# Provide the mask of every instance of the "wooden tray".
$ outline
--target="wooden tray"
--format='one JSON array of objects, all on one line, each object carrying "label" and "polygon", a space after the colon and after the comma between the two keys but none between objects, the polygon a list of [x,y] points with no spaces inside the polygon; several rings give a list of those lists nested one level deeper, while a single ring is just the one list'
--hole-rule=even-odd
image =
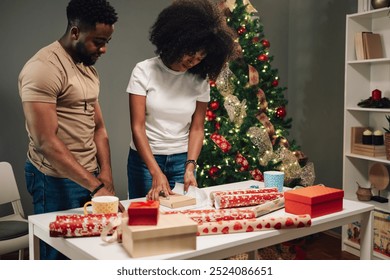
[{"label": "wooden tray", "polygon": [[386,155],[385,146],[386,145],[372,145],[362,144],[362,139],[363,131],[367,129],[367,127],[352,127],[351,130],[351,153],[356,154],[372,157],[381,157]]}]

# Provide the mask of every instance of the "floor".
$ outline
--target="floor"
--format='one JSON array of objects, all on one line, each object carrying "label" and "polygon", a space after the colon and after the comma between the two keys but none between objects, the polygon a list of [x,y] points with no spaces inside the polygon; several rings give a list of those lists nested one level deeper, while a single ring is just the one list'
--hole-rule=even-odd
[{"label": "floor", "polygon": [[[313,260],[358,260],[359,258],[351,254],[340,250],[341,246],[341,242],[340,237],[330,232],[325,232],[312,235],[306,238],[301,242],[297,240],[298,250],[302,249],[303,251],[301,255],[303,257],[300,259]],[[18,260],[18,253],[16,252],[1,256],[0,255],[0,260]],[[28,259],[28,250],[25,250],[25,259]],[[296,255],[299,255],[299,252],[295,252]]]}]

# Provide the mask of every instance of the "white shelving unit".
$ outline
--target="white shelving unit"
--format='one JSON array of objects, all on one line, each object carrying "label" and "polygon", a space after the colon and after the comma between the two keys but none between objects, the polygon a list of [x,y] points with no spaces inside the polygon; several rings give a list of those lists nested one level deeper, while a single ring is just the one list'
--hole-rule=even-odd
[{"label": "white shelving unit", "polygon": [[[374,130],[379,129],[383,131],[383,128],[388,126],[385,115],[390,115],[390,109],[361,108],[357,104],[361,101],[370,97],[373,90],[378,89],[382,91],[382,97],[390,98],[390,9],[384,8],[347,15],[346,22],[346,38],[345,71],[344,114],[344,143],[343,166],[343,187],[345,194],[345,198],[356,200],[357,182],[363,187],[371,187],[368,178],[368,173],[371,165],[378,162],[390,165],[390,161],[383,157],[369,157],[351,153],[351,127],[369,127]],[[381,34],[384,54],[384,58],[360,60],[356,59],[354,39],[355,33],[369,31]],[[343,227],[343,250],[359,255],[359,247],[348,240],[347,227]],[[378,210],[390,213],[390,204],[368,201]],[[389,187],[385,190],[381,191],[381,195],[390,198]],[[381,254],[374,253],[375,258],[387,258]],[[377,191],[373,189],[373,194],[377,196]]]}]

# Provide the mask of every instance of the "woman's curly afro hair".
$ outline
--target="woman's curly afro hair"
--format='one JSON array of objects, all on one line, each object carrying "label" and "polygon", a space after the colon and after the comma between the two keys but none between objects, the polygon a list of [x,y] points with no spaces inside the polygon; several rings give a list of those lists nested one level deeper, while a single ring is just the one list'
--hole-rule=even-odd
[{"label": "woman's curly afro hair", "polygon": [[177,62],[186,54],[193,54],[199,51],[205,51],[207,55],[202,62],[188,70],[191,73],[196,74],[203,78],[216,79],[224,65],[226,63],[233,51],[235,33],[228,26],[225,19],[217,6],[207,0],[177,0],[161,12],[150,31],[150,40],[152,44],[156,46],[156,52],[167,65]]}]

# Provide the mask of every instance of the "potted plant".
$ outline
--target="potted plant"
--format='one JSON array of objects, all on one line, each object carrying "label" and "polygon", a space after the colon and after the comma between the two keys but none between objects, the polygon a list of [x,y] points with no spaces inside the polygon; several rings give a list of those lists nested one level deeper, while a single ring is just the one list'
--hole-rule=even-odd
[{"label": "potted plant", "polygon": [[383,127],[383,128],[385,131],[385,136],[384,134],[385,142],[386,156],[387,160],[390,160],[390,115],[387,115],[385,116],[388,123],[388,124],[387,128]]}]

